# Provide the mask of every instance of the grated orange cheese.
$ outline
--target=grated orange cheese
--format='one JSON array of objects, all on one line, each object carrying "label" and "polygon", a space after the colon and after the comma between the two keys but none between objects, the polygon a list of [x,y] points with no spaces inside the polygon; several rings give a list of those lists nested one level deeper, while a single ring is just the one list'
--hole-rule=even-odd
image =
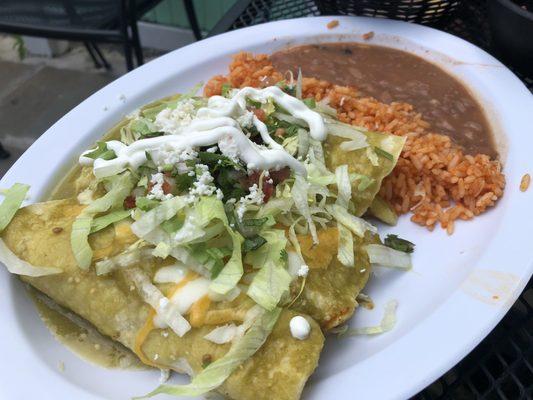
[{"label": "grated orange cheese", "polygon": [[[155,367],[160,367],[145,356],[142,348],[143,345],[151,331],[155,329],[154,322],[153,323],[156,313],[155,309],[151,309],[147,319],[142,327],[137,334],[134,345],[133,351],[143,363]],[[187,284],[200,276],[196,272],[189,271],[186,276],[171,289],[165,297],[170,298]],[[191,306],[191,313],[196,304],[202,301],[206,295]],[[203,316],[205,319],[205,314],[209,305],[208,303]],[[195,318],[200,318],[201,314],[197,314]],[[200,313],[201,309],[195,312]]]},{"label": "grated orange cheese", "polygon": [[211,299],[206,295],[205,295],[194,303],[191,307],[189,313],[189,322],[192,327],[200,327],[204,325],[208,309],[211,303]]}]

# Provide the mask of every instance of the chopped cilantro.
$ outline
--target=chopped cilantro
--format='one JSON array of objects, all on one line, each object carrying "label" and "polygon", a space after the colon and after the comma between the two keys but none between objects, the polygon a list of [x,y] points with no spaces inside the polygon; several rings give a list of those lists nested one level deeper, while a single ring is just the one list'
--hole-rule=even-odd
[{"label": "chopped cilantro", "polygon": [[280,252],[280,259],[285,262],[289,261],[288,260],[288,254],[286,250],[284,249],[283,248]]},{"label": "chopped cilantro", "polygon": [[262,246],[267,242],[264,238],[258,235],[256,235],[250,238],[246,238],[243,243],[242,248],[243,252],[247,252],[259,249]]},{"label": "chopped cilantro", "polygon": [[302,100],[305,105],[310,108],[316,108],[316,103],[315,99],[311,97],[312,98],[307,98]]},{"label": "chopped cilantro", "polygon": [[246,98],[246,100],[247,106],[253,108],[257,109],[261,108],[262,103],[257,101],[252,100],[248,98]]},{"label": "chopped cilantro", "polygon": [[164,134],[164,132],[158,131],[154,131],[156,132],[141,133],[141,137],[144,138],[149,138],[163,136]]},{"label": "chopped cilantro", "polygon": [[277,86],[283,91],[288,94],[294,97],[296,96],[296,86],[294,85],[290,85],[284,80],[277,82],[276,85]]},{"label": "chopped cilantro", "polygon": [[231,168],[241,170],[244,168],[240,164],[223,155],[217,153],[203,152],[199,152],[198,156],[201,162],[208,165],[210,167],[212,167],[212,170],[215,171],[220,168]]},{"label": "chopped cilantro", "polygon": [[250,219],[243,219],[242,222],[243,226],[250,227],[260,227],[264,225],[268,220],[268,217],[262,217],[264,218]]},{"label": "chopped cilantro", "polygon": [[230,84],[228,83],[224,83],[221,88],[221,95],[224,97],[228,97],[229,94],[232,88]]},{"label": "chopped cilantro", "polygon": [[385,245],[393,249],[407,253],[412,253],[416,245],[411,242],[407,240],[400,238],[394,234],[388,234],[384,241]]},{"label": "chopped cilantro", "polygon": [[190,176],[186,173],[184,174],[179,174],[174,176],[174,179],[176,184],[176,188],[179,193],[182,193],[189,190],[193,185],[194,180],[195,180],[194,176]]},{"label": "chopped cilantro", "polygon": [[212,247],[205,243],[198,243],[190,246],[191,250],[191,254],[196,260],[207,268],[211,273],[211,279],[215,279],[223,268],[224,266],[224,258],[229,257],[233,251],[228,247],[222,247],[218,248]]}]

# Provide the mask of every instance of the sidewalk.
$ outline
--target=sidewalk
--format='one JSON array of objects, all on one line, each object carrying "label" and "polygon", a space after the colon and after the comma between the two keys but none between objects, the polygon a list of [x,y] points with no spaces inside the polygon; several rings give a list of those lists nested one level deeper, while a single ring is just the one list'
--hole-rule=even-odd
[{"label": "sidewalk", "polygon": [[[66,113],[96,91],[126,72],[124,57],[120,46],[111,44],[103,44],[99,47],[112,67],[110,71],[96,68],[86,49],[81,43],[71,42],[68,51],[56,57],[50,58],[28,54],[21,57],[18,50],[14,45],[15,41],[13,36],[0,34],[0,142],[10,154],[9,158],[0,160],[0,178],[16,160],[37,138]],[[143,49],[146,62],[161,55],[162,51],[151,49]]]},{"label": "sidewalk", "polygon": [[87,72],[56,68],[40,65],[30,65],[14,62],[0,61],[0,141],[6,150],[11,154],[9,158],[0,160],[0,178],[16,160],[38,137],[67,112],[93,93],[111,81],[115,78],[112,74],[104,73]]}]

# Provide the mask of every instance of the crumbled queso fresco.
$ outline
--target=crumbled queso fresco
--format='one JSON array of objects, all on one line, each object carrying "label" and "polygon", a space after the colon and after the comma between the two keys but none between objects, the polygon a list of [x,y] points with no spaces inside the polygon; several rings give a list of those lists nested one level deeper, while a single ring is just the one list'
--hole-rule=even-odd
[{"label": "crumbled queso fresco", "polygon": [[259,205],[263,204],[263,200],[264,196],[263,192],[260,190],[257,184],[253,184],[249,189],[249,194],[243,197],[241,197],[236,208],[237,215],[240,221],[243,217],[247,209],[247,206],[252,204]]},{"label": "crumbled queso fresco", "polygon": [[150,181],[153,185],[147,196],[149,199],[166,200],[171,198],[174,196],[171,194],[165,194],[163,190],[164,179],[164,175],[160,172],[152,175]]},{"label": "crumbled queso fresco", "polygon": [[156,117],[154,123],[157,129],[169,134],[177,134],[180,132],[181,128],[190,124],[196,115],[196,111],[193,99],[188,99],[183,101],[179,101],[175,109],[166,108],[159,112]]},{"label": "crumbled queso fresco", "polygon": [[210,196],[216,194],[217,199],[221,200],[223,197],[222,191],[214,186],[214,179],[211,175],[207,166],[203,164],[196,165],[197,173],[197,180],[193,184],[193,186],[190,190],[189,197],[192,202],[196,198],[202,196]]},{"label": "crumbled queso fresco", "polygon": [[190,172],[191,168],[186,165],[186,161],[193,160],[197,158],[198,154],[194,149],[190,147],[186,148],[179,152],[178,152],[169,145],[162,147],[152,156],[159,166],[160,167],[166,165],[176,165],[179,173],[181,174],[185,173]]},{"label": "crumbled queso fresco", "polygon": [[253,126],[253,119],[254,115],[253,112],[247,110],[243,115],[237,118],[237,121],[241,127],[245,128],[249,128]]},{"label": "crumbled queso fresco", "polygon": [[217,146],[220,148],[221,153],[227,157],[231,160],[237,163],[239,162],[239,154],[238,147],[233,137],[229,135],[225,135],[227,136],[222,137]]}]

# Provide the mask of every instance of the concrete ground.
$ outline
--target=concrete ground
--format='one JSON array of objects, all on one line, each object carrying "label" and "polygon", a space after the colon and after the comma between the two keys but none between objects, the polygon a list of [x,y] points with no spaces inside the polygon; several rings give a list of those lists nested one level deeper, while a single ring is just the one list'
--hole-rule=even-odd
[{"label": "concrete ground", "polygon": [[11,154],[8,158],[0,159],[0,178],[4,174],[22,153],[43,133],[64,114],[94,92],[113,80],[113,76],[106,74],[99,74],[34,65],[29,65],[4,61],[0,61],[0,142],[6,151]]},{"label": "concrete ground", "polygon": [[[21,60],[10,37],[0,37],[0,142],[10,154],[9,158],[0,159],[0,178],[16,160],[38,137],[67,112],[93,93],[125,72],[125,63],[120,49],[112,46],[102,46],[105,56],[113,67],[109,72],[95,67],[84,47],[75,43],[70,46],[70,50],[61,56],[53,58],[45,58],[28,55]],[[153,51],[145,51],[147,60],[160,55]]]}]

